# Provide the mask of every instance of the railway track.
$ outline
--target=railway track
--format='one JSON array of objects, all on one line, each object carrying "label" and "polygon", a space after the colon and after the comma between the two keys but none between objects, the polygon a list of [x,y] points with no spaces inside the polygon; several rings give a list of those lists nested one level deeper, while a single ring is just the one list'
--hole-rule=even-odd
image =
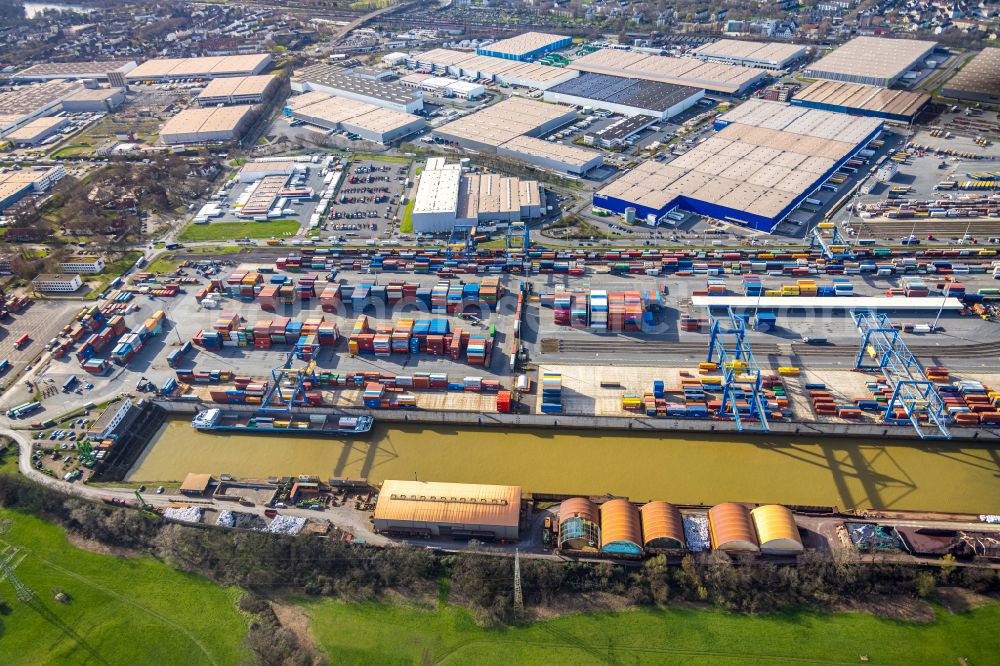
[{"label": "railway track", "polygon": [[[557,338],[548,338],[541,341],[542,354],[597,354],[606,353],[616,356],[699,355],[706,353],[708,343],[649,341],[627,338],[616,340],[572,340]],[[756,357],[775,356],[800,357],[833,357],[850,358],[857,352],[857,346],[835,345],[818,346],[801,343],[752,343],[752,350]],[[915,356],[942,359],[962,358],[967,359],[997,357],[1000,353],[1000,341],[965,345],[907,345]]]}]

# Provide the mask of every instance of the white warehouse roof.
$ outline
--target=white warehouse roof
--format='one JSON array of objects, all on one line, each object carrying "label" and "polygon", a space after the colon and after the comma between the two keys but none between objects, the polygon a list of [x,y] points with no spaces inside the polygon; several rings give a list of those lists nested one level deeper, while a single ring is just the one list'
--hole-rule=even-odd
[{"label": "white warehouse roof", "polygon": [[745,296],[692,296],[693,307],[727,306],[739,309],[776,309],[780,310],[794,308],[819,310],[848,308],[855,309],[929,311],[946,310],[961,310],[964,306],[958,298],[944,297],[924,297],[918,298],[896,297],[759,297]]}]

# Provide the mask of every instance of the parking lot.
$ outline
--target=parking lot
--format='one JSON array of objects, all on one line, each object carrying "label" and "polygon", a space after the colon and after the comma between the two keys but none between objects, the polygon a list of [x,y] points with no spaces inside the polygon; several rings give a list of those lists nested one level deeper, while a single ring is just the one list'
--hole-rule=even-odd
[{"label": "parking lot", "polygon": [[394,230],[398,229],[402,208],[402,197],[413,177],[413,164],[409,161],[402,162],[371,159],[356,159],[351,162],[347,171],[343,174],[339,188],[320,230],[320,237],[331,242],[346,242],[354,240],[370,240],[389,235]]}]

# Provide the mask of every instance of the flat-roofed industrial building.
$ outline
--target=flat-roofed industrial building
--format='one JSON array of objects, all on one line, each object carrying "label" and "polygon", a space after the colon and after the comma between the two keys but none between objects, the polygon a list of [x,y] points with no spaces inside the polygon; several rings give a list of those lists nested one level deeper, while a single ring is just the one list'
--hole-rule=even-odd
[{"label": "flat-roofed industrial building", "polygon": [[544,91],[544,99],[550,102],[595,107],[628,116],[645,115],[665,120],[684,112],[704,97],[705,89],[660,82],[587,72],[576,78]]},{"label": "flat-roofed industrial building", "polygon": [[645,115],[637,115],[620,119],[591,133],[584,134],[584,145],[594,145],[608,149],[613,149],[622,145],[631,137],[659,121],[659,118]]},{"label": "flat-roofed industrial building", "polygon": [[528,32],[517,36],[497,41],[477,48],[477,55],[481,55],[515,61],[527,62],[548,53],[568,47],[572,44],[572,37],[536,32]]},{"label": "flat-roofed industrial building", "polygon": [[42,81],[58,79],[68,80],[85,79],[107,80],[111,72],[126,74],[137,67],[137,62],[125,60],[113,60],[111,61],[85,61],[58,63],[42,63],[31,66],[17,72],[10,79],[15,82]]},{"label": "flat-roofed industrial building", "polygon": [[704,62],[695,58],[681,58],[610,49],[600,49],[572,61],[567,67],[574,70],[702,88],[711,92],[734,95],[742,93],[765,80],[768,75],[766,70],[726,64]]},{"label": "flat-roofed industrial building", "polygon": [[596,193],[593,199],[595,206],[621,214],[631,206],[640,217],[657,221],[672,208],[678,207],[702,215],[743,225],[768,233],[848,160],[879,134],[883,125],[881,119],[851,116],[754,99],[717,118],[716,125],[719,132],[668,164],[646,161]]},{"label": "flat-roofed industrial building", "polygon": [[287,106],[292,117],[322,128],[346,131],[367,140],[382,144],[387,144],[421,130],[425,127],[425,120],[421,117],[359,101],[340,97],[321,92],[310,92],[290,99]]},{"label": "flat-roofed industrial building", "polygon": [[123,105],[126,99],[124,88],[84,88],[64,99],[61,104],[63,110],[72,113],[84,112],[89,113],[104,113],[114,111]]},{"label": "flat-roofed industrial building", "polygon": [[50,116],[35,119],[5,134],[4,139],[13,143],[32,146],[40,143],[59,131],[69,123],[68,119],[64,117]]},{"label": "flat-roofed industrial building", "polygon": [[332,65],[316,64],[296,72],[291,81],[291,90],[296,93],[315,92],[322,92],[339,97],[407,113],[414,113],[423,109],[422,94],[418,91],[407,89],[397,84],[347,74]]},{"label": "flat-roofed industrial building", "polygon": [[377,532],[392,535],[447,537],[469,537],[511,541],[518,540],[520,514],[521,488],[516,486],[390,480],[385,480],[382,485],[374,511],[374,527]]},{"label": "flat-roofed industrial building", "polygon": [[941,94],[946,97],[963,100],[970,100],[993,104],[1000,104],[1000,48],[990,47],[984,49],[969,62],[953,77],[942,86]]},{"label": "flat-roofed industrial building", "polygon": [[544,141],[535,137],[572,122],[576,117],[575,112],[562,106],[517,97],[513,97],[435,129],[433,134],[439,139],[452,142],[469,149],[485,152],[496,153],[528,162],[549,170],[578,175],[584,174],[602,164],[604,158],[598,153],[573,146]]},{"label": "flat-roofed industrial building", "polygon": [[104,271],[106,265],[102,257],[96,256],[79,256],[72,257],[60,263],[60,270],[64,273],[99,274]]},{"label": "flat-roofed industrial building", "polygon": [[166,145],[234,141],[240,137],[249,123],[253,107],[249,105],[185,109],[167,121],[160,132],[160,138]]},{"label": "flat-roofed industrial building", "polygon": [[537,138],[523,135],[514,138],[497,147],[496,153],[531,163],[551,171],[576,175],[584,175],[603,164],[603,157],[601,153],[573,145],[547,141]]},{"label": "flat-roofed industrial building", "polygon": [[930,96],[924,93],[896,90],[873,86],[826,80],[821,80],[813,83],[794,94],[790,104],[812,108],[849,114],[867,116],[900,122],[909,123],[930,100]]},{"label": "flat-roofed industrial building", "polygon": [[53,80],[39,83],[20,85],[7,92],[0,92],[0,133],[8,132],[33,120],[59,111],[63,100],[82,90],[83,86],[79,81]]},{"label": "flat-roofed industrial building", "polygon": [[273,75],[268,74],[243,77],[225,77],[211,80],[195,99],[201,106],[244,104],[258,104],[269,98],[277,88],[277,78]]},{"label": "flat-roofed industrial building", "polygon": [[0,211],[13,204],[28,194],[46,191],[65,176],[66,172],[64,166],[60,164],[49,168],[12,170],[0,172]]},{"label": "flat-roofed industrial building", "polygon": [[488,224],[516,222],[540,217],[542,213],[542,190],[538,181],[502,176],[498,174],[465,173],[458,164],[446,164],[444,158],[431,158],[419,177],[412,214],[414,231],[418,233],[435,233],[448,232],[458,224]]},{"label": "flat-roofed industrial building", "polygon": [[155,81],[166,81],[184,78],[196,78],[209,79],[221,77],[246,76],[261,74],[270,64],[272,59],[269,54],[249,54],[247,55],[215,56],[182,58],[158,58],[147,61],[128,72],[125,77],[128,82]]},{"label": "flat-roofed industrial building", "polygon": [[784,69],[806,56],[807,46],[775,42],[756,42],[728,39],[724,39],[697,47],[690,54],[705,61],[771,70]]},{"label": "flat-roofed industrial building", "polygon": [[546,65],[507,60],[446,49],[434,49],[423,53],[410,56],[405,63],[412,69],[423,69],[435,74],[480,81],[545,90],[576,77],[579,73],[571,69]]},{"label": "flat-roofed industrial building", "polygon": [[460,81],[451,77],[429,76],[425,74],[416,73],[403,76],[398,82],[402,87],[415,89],[442,97],[456,97],[462,99],[477,99],[485,94],[486,90],[483,85],[466,81]]},{"label": "flat-roofed industrial building", "polygon": [[808,66],[803,73],[808,77],[887,87],[892,86],[909,70],[920,65],[936,49],[937,43],[932,41],[861,36],[851,40],[824,57]]}]

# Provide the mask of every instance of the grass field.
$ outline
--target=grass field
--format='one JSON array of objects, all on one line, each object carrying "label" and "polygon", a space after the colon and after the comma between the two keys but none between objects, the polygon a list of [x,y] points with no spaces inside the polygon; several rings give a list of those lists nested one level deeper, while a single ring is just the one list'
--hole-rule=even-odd
[{"label": "grass field", "polygon": [[399,229],[400,233],[413,233],[413,221],[412,216],[415,204],[415,199],[411,199],[405,206]]},{"label": "grass field", "polygon": [[171,255],[166,255],[157,259],[148,265],[146,269],[148,272],[160,274],[171,273],[176,270],[181,262],[181,260],[175,258]]},{"label": "grass field", "polygon": [[934,625],[922,625],[884,620],[861,614],[828,615],[804,613],[754,617],[699,610],[654,610],[576,615],[540,622],[524,627],[495,630],[480,629],[466,611],[448,606],[433,612],[395,606],[326,601],[305,603],[317,642],[326,651],[331,663],[342,664],[575,664],[710,664],[714,665],[855,664],[866,654],[872,664],[918,665],[958,664],[961,656],[971,664],[995,663],[1000,644],[995,628],[1000,625],[1000,605],[986,606],[960,616],[941,611]]},{"label": "grass field", "polygon": [[200,225],[190,224],[180,235],[178,240],[182,242],[216,241],[233,240],[245,238],[258,239],[280,238],[286,235],[297,233],[301,225],[297,220],[283,219],[277,219],[269,222],[216,222]]},{"label": "grass field", "polygon": [[94,147],[89,144],[80,144],[78,143],[64,146],[54,151],[50,156],[52,159],[66,158],[86,155],[93,151]]},{"label": "grass field", "polygon": [[[27,604],[16,600],[9,582],[0,583],[0,596],[7,602],[10,611],[0,615],[0,653],[3,664],[82,663],[128,664],[233,664],[245,658],[243,643],[249,620],[236,609],[239,589],[225,589],[202,578],[178,572],[150,558],[123,558],[77,549],[69,543],[63,530],[30,515],[0,509],[0,520],[10,519],[9,530],[0,536],[0,547],[15,546],[27,555],[14,570],[21,580],[36,593],[33,601]],[[68,603],[56,602],[54,590],[61,590],[70,598]]]}]

